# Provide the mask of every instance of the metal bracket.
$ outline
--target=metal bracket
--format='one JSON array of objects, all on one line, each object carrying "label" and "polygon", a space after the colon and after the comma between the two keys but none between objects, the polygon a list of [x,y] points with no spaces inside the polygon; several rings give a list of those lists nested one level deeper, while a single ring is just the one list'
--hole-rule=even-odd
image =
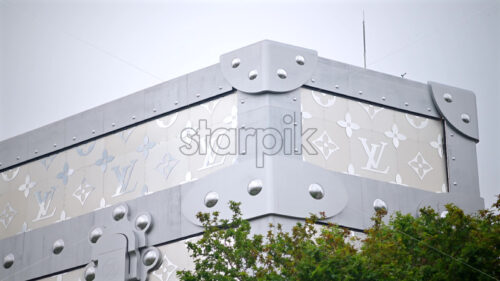
[{"label": "metal bracket", "polygon": [[447,120],[449,124],[462,134],[472,139],[477,142],[479,141],[476,101],[474,93],[470,91],[449,86],[434,82],[427,82],[429,83],[434,103],[437,108],[443,117]]},{"label": "metal bracket", "polygon": [[89,240],[93,243],[92,252],[92,261],[89,263],[84,271],[84,276],[85,280],[107,281],[120,281],[124,280],[131,281],[146,281],[148,272],[157,269],[161,264],[161,256],[159,250],[153,247],[147,247],[147,232],[152,228],[152,216],[148,213],[139,213],[132,222],[129,217],[129,209],[127,204],[123,203],[116,206],[112,212],[113,222],[111,226],[105,229],[98,227],[93,228],[89,235]]},{"label": "metal bracket", "polygon": [[300,87],[310,79],[316,67],[317,59],[317,52],[312,50],[307,49],[284,44],[267,40],[259,42],[223,55],[220,58],[220,65],[224,78],[234,87],[242,92],[251,93],[260,93],[265,91],[278,92],[285,92],[293,90]]}]

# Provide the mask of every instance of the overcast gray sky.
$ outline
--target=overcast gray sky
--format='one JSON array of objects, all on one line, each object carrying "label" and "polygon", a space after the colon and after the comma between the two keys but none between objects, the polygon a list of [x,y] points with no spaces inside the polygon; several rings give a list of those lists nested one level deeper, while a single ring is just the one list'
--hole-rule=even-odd
[{"label": "overcast gray sky", "polygon": [[406,78],[422,82],[435,81],[473,90],[477,95],[481,141],[478,145],[481,193],[489,207],[500,190],[500,42],[500,0],[442,1],[270,1],[170,1],[118,0],[97,1],[55,0],[0,0],[0,141],[150,86],[218,62],[219,55],[263,39],[270,39],[317,50],[320,56],[355,65],[362,65],[362,38],[361,22],[363,8],[366,16],[367,32],[368,68],[395,75],[407,73]]}]

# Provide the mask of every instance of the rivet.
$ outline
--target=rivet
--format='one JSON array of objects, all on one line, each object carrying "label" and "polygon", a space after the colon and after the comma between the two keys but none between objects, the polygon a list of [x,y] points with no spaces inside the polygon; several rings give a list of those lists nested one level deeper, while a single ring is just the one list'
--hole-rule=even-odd
[{"label": "rivet", "polygon": [[111,125],[112,127],[116,127],[114,126],[117,124],[113,123]]},{"label": "rivet", "polygon": [[13,254],[11,253],[10,253],[4,257],[3,262],[3,267],[7,269],[8,268],[9,268],[14,264],[15,258]]},{"label": "rivet", "polygon": [[282,79],[288,78],[287,77],[287,72],[283,69],[278,69],[277,72],[277,76]]},{"label": "rivet", "polygon": [[176,101],[175,100],[174,105],[177,105],[178,103],[178,101]]},{"label": "rivet", "polygon": [[87,281],[93,281],[95,279],[96,273],[96,268],[93,263],[92,263],[88,265],[84,272],[84,279]]},{"label": "rivet", "polygon": [[75,141],[76,139],[76,137],[73,137],[72,140]]},{"label": "rivet", "polygon": [[405,106],[409,106],[409,103],[407,102],[404,103]]},{"label": "rivet", "polygon": [[311,78],[311,82],[314,83],[317,81],[313,78]]},{"label": "rivet", "polygon": [[467,114],[463,113],[461,116],[462,121],[465,123],[469,123],[470,121],[470,116]]},{"label": "rivet", "polygon": [[221,90],[223,89],[223,86],[219,86],[218,89]]},{"label": "rivet", "polygon": [[335,88],[338,89],[339,87],[339,85],[335,85]]},{"label": "rivet", "polygon": [[454,157],[452,157],[453,162],[455,160],[457,159]]},{"label": "rivet", "polygon": [[210,208],[216,205],[219,199],[219,197],[217,193],[212,191],[212,192],[207,193],[204,200],[204,203],[206,207]]},{"label": "rivet", "polygon": [[358,92],[360,96],[361,95],[364,93],[361,91]]},{"label": "rivet", "polygon": [[450,133],[450,136],[453,137],[454,135],[454,133]]},{"label": "rivet", "polygon": [[17,155],[16,160],[20,160],[20,156],[18,156]]},{"label": "rivet", "polygon": [[150,225],[151,221],[151,217],[149,215],[145,214],[142,214],[136,217],[135,224],[136,228],[141,231],[147,230]]},{"label": "rivet", "polygon": [[297,98],[295,97],[294,96],[293,101],[297,101]]},{"label": "rivet", "polygon": [[59,239],[54,242],[52,250],[54,254],[58,255],[59,254],[63,251],[64,247],[64,241],[61,239]]},{"label": "rivet", "polygon": [[239,58],[234,58],[231,63],[232,67],[232,68],[236,68],[240,65],[241,61]]},{"label": "rivet", "polygon": [[386,97],[384,97],[380,98],[384,101],[386,100]]},{"label": "rivet", "polygon": [[241,125],[241,129],[245,129],[245,125]]},{"label": "rivet", "polygon": [[298,148],[294,148],[295,153],[296,152],[299,152],[299,149]]},{"label": "rivet", "polygon": [[385,202],[383,200],[376,198],[378,199],[375,199],[373,203],[373,207],[375,210],[376,211],[383,210],[387,210],[387,206]]},{"label": "rivet", "polygon": [[200,94],[196,94],[196,97],[199,98],[200,96]]},{"label": "rivet", "polygon": [[2,166],[2,163],[0,163],[0,166]]},{"label": "rivet", "polygon": [[427,108],[427,111],[430,112],[431,110],[431,108]]},{"label": "rivet", "polygon": [[245,100],[243,98],[240,102],[242,103],[240,104],[244,104],[245,102]]},{"label": "rivet", "polygon": [[103,231],[102,228],[98,227],[95,227],[89,234],[89,239],[91,243],[96,243],[101,236],[103,235]]},{"label": "rivet", "polygon": [[119,205],[113,210],[112,215],[113,219],[117,221],[121,220],[126,214],[127,212],[127,208],[123,205]]},{"label": "rivet", "polygon": [[445,93],[443,96],[443,98],[446,102],[451,103],[453,100],[452,95],[448,93]]},{"label": "rivet", "polygon": [[454,183],[453,181],[453,185],[456,186],[457,184],[456,180]]},{"label": "rivet", "polygon": [[305,60],[303,56],[299,55],[297,55],[295,59],[296,63],[300,65],[304,65],[305,64]]},{"label": "rivet", "polygon": [[250,80],[253,80],[257,78],[258,74],[257,70],[253,70],[249,72],[248,77]]},{"label": "rivet", "polygon": [[34,154],[38,154],[38,150],[36,150],[35,149]]},{"label": "rivet", "polygon": [[440,213],[440,217],[443,218],[445,218],[447,216],[448,212],[449,211],[443,211]]},{"label": "rivet", "polygon": [[308,189],[309,193],[313,198],[318,200],[323,198],[324,196],[324,191],[322,187],[318,184],[314,183],[310,185]]},{"label": "rivet", "polygon": [[152,109],[153,112],[157,112],[157,109],[155,108]]},{"label": "rivet", "polygon": [[133,121],[134,120],[136,119],[136,116],[133,116],[131,117]]},{"label": "rivet", "polygon": [[241,154],[244,155],[246,154],[246,151],[244,149]]},{"label": "rivet", "polygon": [[262,188],[263,188],[263,184],[262,180],[258,179],[253,179],[248,185],[247,190],[250,195],[254,196],[261,192]]},{"label": "rivet", "polygon": [[296,122],[294,122],[294,126],[297,126],[299,124]]},{"label": "rivet", "polygon": [[55,143],[54,142],[53,147],[57,147],[57,144]]},{"label": "rivet", "polygon": [[95,134],[96,133],[95,130],[92,130],[92,134]]},{"label": "rivet", "polygon": [[148,250],[144,256],[143,259],[143,264],[146,266],[150,266],[152,265],[158,260],[159,256],[157,252],[158,251],[152,250]]}]

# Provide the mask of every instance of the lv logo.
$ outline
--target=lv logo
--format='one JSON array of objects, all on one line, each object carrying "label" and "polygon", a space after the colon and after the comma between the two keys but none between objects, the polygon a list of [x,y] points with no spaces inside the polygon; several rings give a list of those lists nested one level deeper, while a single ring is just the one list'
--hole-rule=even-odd
[{"label": "lv logo", "polygon": [[359,137],[358,139],[360,140],[366,153],[368,157],[366,164],[362,169],[374,172],[385,174],[387,174],[389,170],[389,166],[388,166],[384,169],[379,169],[380,160],[381,160],[384,150],[387,144],[387,143],[381,141],[380,144],[376,144],[372,143],[369,148],[367,143],[367,139],[365,138]]},{"label": "lv logo", "polygon": [[130,179],[137,160],[132,160],[129,165],[125,166],[124,167],[120,169],[120,166],[117,166],[113,167],[113,170],[117,179],[119,183],[112,197],[116,197],[124,194],[127,193],[133,192],[136,188],[137,187],[137,183],[132,187],[134,188],[129,188]]},{"label": "lv logo", "polygon": [[50,212],[52,200],[54,195],[56,191],[56,187],[50,187],[51,190],[42,193],[42,191],[38,191],[35,193],[35,197],[37,201],[39,208],[39,209],[38,213],[36,217],[33,221],[34,222],[49,218],[53,216],[56,210],[56,207],[53,207],[52,212]]}]

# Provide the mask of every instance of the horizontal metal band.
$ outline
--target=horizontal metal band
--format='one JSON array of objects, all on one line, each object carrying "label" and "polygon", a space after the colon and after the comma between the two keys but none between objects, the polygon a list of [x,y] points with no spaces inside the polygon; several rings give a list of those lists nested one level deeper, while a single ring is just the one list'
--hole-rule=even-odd
[{"label": "horizontal metal band", "polygon": [[229,92],[234,88],[223,78],[218,64],[217,64],[140,91],[116,100],[20,135],[0,142],[0,172],[30,161],[105,135],[142,122],[147,120],[214,97]]}]

